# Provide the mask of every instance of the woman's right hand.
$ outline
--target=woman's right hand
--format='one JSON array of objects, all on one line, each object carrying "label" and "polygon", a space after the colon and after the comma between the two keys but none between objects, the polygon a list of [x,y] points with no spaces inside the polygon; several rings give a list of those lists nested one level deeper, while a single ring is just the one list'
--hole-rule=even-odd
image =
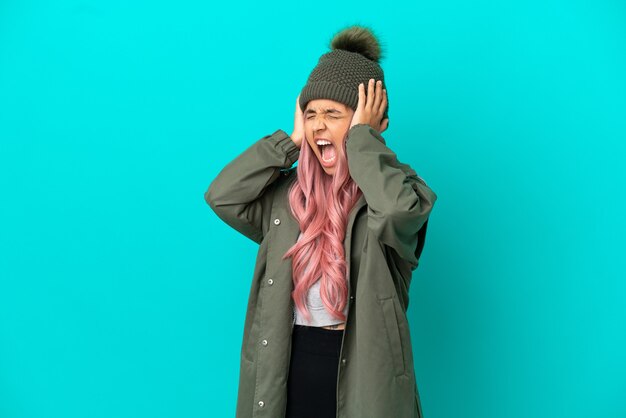
[{"label": "woman's right hand", "polygon": [[290,136],[296,145],[300,148],[304,137],[304,122],[303,113],[300,108],[299,103],[299,94],[296,100],[296,105],[294,119],[294,127],[293,131]]}]

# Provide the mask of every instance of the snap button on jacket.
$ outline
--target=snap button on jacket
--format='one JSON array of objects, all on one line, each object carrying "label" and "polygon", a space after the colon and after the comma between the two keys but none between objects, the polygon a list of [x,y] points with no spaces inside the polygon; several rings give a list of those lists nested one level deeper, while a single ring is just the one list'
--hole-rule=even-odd
[{"label": "snap button on jacket", "polygon": [[[429,215],[437,196],[408,164],[400,163],[379,132],[366,124],[358,124],[349,129],[346,145],[349,173],[363,193],[349,215],[344,244],[347,266],[349,297],[348,315],[342,341],[337,382],[337,418],[423,418],[416,382],[409,326],[406,315],[410,282],[424,245]],[[291,257],[282,261],[282,256],[297,240],[301,229],[290,211],[287,192],[297,175],[295,164],[300,151],[288,134],[280,129],[259,139],[222,169],[204,194],[205,200],[221,220],[259,245],[244,323],[236,418],[285,418],[294,305],[291,295],[293,288]]]}]

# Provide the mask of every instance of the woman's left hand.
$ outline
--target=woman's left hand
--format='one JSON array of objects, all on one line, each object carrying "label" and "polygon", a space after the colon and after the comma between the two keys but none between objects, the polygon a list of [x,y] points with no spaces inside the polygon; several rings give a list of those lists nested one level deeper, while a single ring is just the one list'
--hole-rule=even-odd
[{"label": "woman's left hand", "polygon": [[357,124],[367,124],[379,132],[383,132],[387,128],[388,122],[388,118],[382,119],[386,109],[387,103],[387,98],[386,89],[382,89],[382,81],[378,80],[374,85],[374,79],[370,79],[368,85],[368,91],[366,96],[365,91],[365,87],[362,82],[359,86],[359,95],[357,108],[352,118],[350,128]]}]

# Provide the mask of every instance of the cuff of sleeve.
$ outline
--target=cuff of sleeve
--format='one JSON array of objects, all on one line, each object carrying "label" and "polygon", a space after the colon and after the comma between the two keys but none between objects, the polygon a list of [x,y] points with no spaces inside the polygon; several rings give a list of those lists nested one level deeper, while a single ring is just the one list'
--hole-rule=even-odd
[{"label": "cuff of sleeve", "polygon": [[290,168],[297,160],[299,156],[300,149],[293,140],[284,130],[278,129],[270,136],[276,143],[279,148],[285,153],[286,157],[286,168]]},{"label": "cuff of sleeve", "polygon": [[349,133],[354,130],[355,130],[360,127],[372,127],[368,124],[364,123],[359,123],[354,125],[350,128]]},{"label": "cuff of sleeve", "polygon": [[372,136],[379,140],[382,144],[386,144],[386,142],[380,133],[374,129],[370,124],[360,123],[353,126],[349,129],[348,134],[346,140],[346,145],[351,137],[355,135],[362,136]]}]

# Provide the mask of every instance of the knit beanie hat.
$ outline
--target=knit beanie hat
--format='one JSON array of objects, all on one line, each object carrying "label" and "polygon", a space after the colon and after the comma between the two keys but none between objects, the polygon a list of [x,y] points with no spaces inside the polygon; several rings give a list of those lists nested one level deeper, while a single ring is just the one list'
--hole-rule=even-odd
[{"label": "knit beanie hat", "polygon": [[[356,111],[358,103],[358,87],[360,83],[364,83],[366,96],[368,89],[368,83],[371,78],[382,81],[382,88],[386,88],[384,80],[384,74],[379,62],[383,55],[379,42],[371,29],[358,25],[345,28],[334,35],[330,43],[331,51],[324,54],[319,58],[318,63],[311,73],[300,94],[299,102],[301,110],[304,111],[308,102],[315,99],[329,99],[342,103]],[[388,117],[388,104],[383,119]]]}]

